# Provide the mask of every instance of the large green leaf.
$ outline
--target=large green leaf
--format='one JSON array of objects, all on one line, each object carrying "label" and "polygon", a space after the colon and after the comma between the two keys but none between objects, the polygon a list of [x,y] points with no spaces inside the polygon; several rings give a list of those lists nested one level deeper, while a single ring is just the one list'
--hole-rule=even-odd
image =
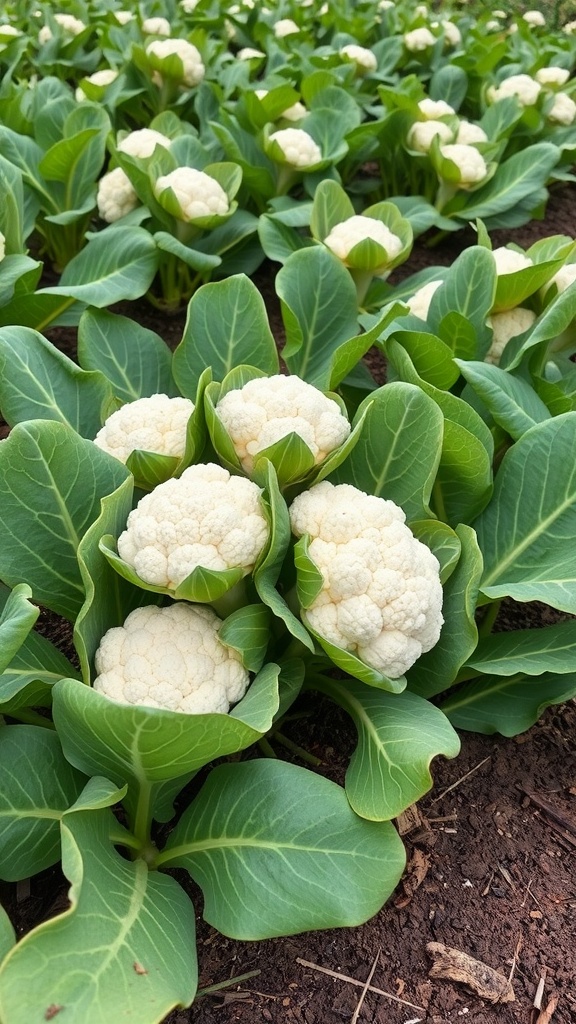
[{"label": "large green leaf", "polygon": [[495,262],[491,252],[483,246],[470,246],[454,261],[444,281],[433,295],[427,319],[431,328],[438,334],[443,318],[455,311],[464,316],[480,333],[485,327],[485,321],[493,306],[497,278]]},{"label": "large green leaf", "polygon": [[10,425],[30,419],[47,419],[68,424],[84,437],[94,438],[102,424],[104,412],[112,398],[112,389],[107,379],[97,368],[92,372],[81,369],[40,334],[26,327],[9,327],[0,329],[0,407],[3,416]]},{"label": "large green leaf", "polygon": [[158,335],[130,319],[111,313],[107,310],[87,309],[81,318],[78,330],[78,361],[84,369],[101,371],[111,383],[115,395],[123,401],[129,402],[158,393],[174,396],[179,394],[172,377],[171,366],[172,357],[168,347]]},{"label": "large green leaf", "polygon": [[16,941],[16,934],[8,916],[4,909],[0,904],[0,965]]},{"label": "large green leaf", "polygon": [[481,592],[491,599],[509,595],[519,601],[540,600],[562,610],[576,613],[576,462],[576,413],[570,412],[538,424],[525,433],[505,455],[497,475],[494,495],[489,505],[475,523],[478,539],[485,560],[485,570],[481,585]]},{"label": "large green leaf", "polygon": [[489,501],[492,491],[492,464],[488,453],[481,440],[460,424],[445,418],[442,448],[437,477],[434,486],[434,508],[439,517],[455,527],[459,523],[473,521]]},{"label": "large green leaf", "polygon": [[428,504],[442,449],[443,423],[442,412],[434,401],[414,385],[400,382],[386,385],[370,395],[358,410],[357,418],[366,413],[359,439],[347,458],[330,476],[331,482],[352,484],[367,493],[390,499],[403,508],[409,521],[431,515]]},{"label": "large green leaf", "polygon": [[405,857],[401,842],[390,823],[362,821],[354,814],[341,787],[296,765],[268,760],[218,766],[210,775],[201,792],[183,816],[158,860],[159,865],[185,867],[204,891],[206,920],[229,937],[252,940],[316,929],[358,925],[376,913],[393,890],[403,870]]},{"label": "large green leaf", "polygon": [[320,386],[333,359],[334,354],[341,345],[358,334],[356,289],[351,276],[344,266],[328,249],[319,246],[300,250],[291,255],[276,277],[276,290],[282,304],[282,314],[286,330],[287,340],[282,355],[291,372],[312,383]]},{"label": "large green leaf", "polygon": [[230,713],[188,714],[116,703],[96,691],[73,680],[63,680],[54,687],[54,718],[67,759],[87,774],[104,773],[118,784],[129,783],[128,804],[133,809],[136,798],[143,791],[150,791],[149,806],[150,814],[154,813],[154,788],[157,784],[190,775],[213,759],[249,747],[270,729],[278,706],[278,679],[280,668],[276,665],[267,665],[258,675],[243,698]]},{"label": "large green leaf", "polygon": [[57,733],[41,727],[30,725],[13,725],[0,728],[0,766],[2,781],[0,796],[0,878],[9,881],[24,879],[45,869],[60,860],[60,821],[64,812],[72,805],[81,792],[86,779],[64,759]]},{"label": "large green leaf", "polygon": [[173,374],[181,393],[187,397],[194,399],[199,378],[207,367],[211,367],[214,380],[221,381],[235,366],[246,363],[270,374],[278,373],[278,356],[263,300],[255,285],[245,275],[236,275],[224,281],[204,285],[195,294],[189,304],[186,324],[182,340],[173,356]]},{"label": "large green leaf", "polygon": [[525,432],[536,424],[550,418],[550,413],[547,407],[527,381],[489,363],[472,361],[464,361],[457,359],[457,363],[463,376],[490,411],[495,421],[515,440],[519,439]]},{"label": "large green leaf", "polygon": [[460,668],[475,649],[478,637],[475,616],[480,579],[483,567],[482,557],[478,545],[475,532],[471,527],[460,525],[455,529],[462,546],[460,558],[456,567],[444,587],[443,612],[444,622],[438,643],[428,652],[421,656],[408,673],[408,685],[410,690],[424,697],[431,697],[446,690],[454,681]]},{"label": "large green leaf", "polygon": [[427,331],[405,330],[398,329],[394,331],[393,337],[407,352],[417,373],[432,386],[444,390],[450,388],[458,378],[458,370],[454,361],[454,349],[434,334]]},{"label": "large green leaf", "polygon": [[85,808],[82,797],[62,820],[63,871],[71,882],[69,909],[30,932],[8,955],[0,973],[0,1013],[4,1024],[49,1020],[61,1012],[82,1024],[105,1024],[123,1019],[144,1024],[159,1024],[173,1007],[191,1004],[197,985],[194,908],[175,879],[149,870],[143,858],[131,862],[118,855],[108,837],[115,822],[109,810]]},{"label": "large green leaf", "polygon": [[0,678],[24,642],[37,619],[39,614],[39,609],[29,602],[33,591],[25,584],[19,584],[4,598],[4,589],[0,584]]},{"label": "large green leaf", "polygon": [[38,295],[57,295],[84,302],[100,308],[109,306],[118,301],[139,298],[149,289],[158,267],[158,252],[152,236],[143,227],[116,227],[112,235],[105,233],[95,235],[84,249],[68,263],[61,276],[59,285],[42,289]]},{"label": "large green leaf", "polygon": [[438,754],[454,758],[460,751],[460,741],[445,716],[433,705],[412,693],[388,694],[353,680],[337,680],[315,675],[309,685],[324,692],[351,715],[358,733],[358,745],[351,759],[346,776],[346,794],[355,813],[371,820],[386,820],[396,817],[407,807],[422,797],[432,786],[429,762]]},{"label": "large green leaf", "polygon": [[507,369],[516,368],[522,361],[524,354],[531,349],[560,337],[572,324],[576,316],[576,289],[568,288],[550,303],[539,317],[530,331],[526,336],[522,335],[518,342],[513,338],[505,348],[500,364]]},{"label": "large green leaf", "polygon": [[466,660],[466,666],[486,674],[510,676],[520,673],[531,676],[550,672],[560,674],[573,673],[576,662],[576,621],[572,620],[557,625],[536,629],[514,630],[510,632],[495,633],[481,640],[473,654]]},{"label": "large green leaf", "polygon": [[509,677],[484,675],[481,679],[463,685],[456,694],[448,699],[441,708],[455,727],[488,735],[495,733],[510,737],[527,730],[537,721],[547,707],[567,701],[576,696],[576,673],[559,675],[547,673],[534,677],[528,677],[522,673]]},{"label": "large green leaf", "polygon": [[[468,221],[491,216],[511,209],[521,200],[535,192],[545,184],[560,158],[560,150],[549,143],[542,142],[527,147],[502,163],[490,181],[471,195],[464,208],[459,214]],[[446,215],[451,211],[451,203],[443,211]]]},{"label": "large green leaf", "polygon": [[93,443],[80,437],[68,425],[38,420],[17,425],[0,447],[0,525],[4,541],[0,548],[0,577],[11,587],[22,581],[31,586],[34,599],[67,618],[74,619],[83,604],[84,592],[77,557],[78,546],[83,535],[99,514],[101,497],[115,490],[127,476],[127,469],[117,460],[98,449]]}]

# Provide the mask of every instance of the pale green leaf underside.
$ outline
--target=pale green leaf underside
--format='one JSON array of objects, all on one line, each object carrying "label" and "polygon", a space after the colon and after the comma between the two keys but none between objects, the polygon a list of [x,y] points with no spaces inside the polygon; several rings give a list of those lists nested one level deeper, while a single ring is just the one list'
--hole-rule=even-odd
[{"label": "pale green leaf underside", "polygon": [[496,732],[509,737],[527,730],[535,723],[547,707],[564,702],[576,696],[576,672],[571,674],[559,675],[548,673],[529,678],[522,673],[511,677],[484,676],[479,680],[466,684],[451,698],[442,705],[442,709],[456,728],[490,735]]}]

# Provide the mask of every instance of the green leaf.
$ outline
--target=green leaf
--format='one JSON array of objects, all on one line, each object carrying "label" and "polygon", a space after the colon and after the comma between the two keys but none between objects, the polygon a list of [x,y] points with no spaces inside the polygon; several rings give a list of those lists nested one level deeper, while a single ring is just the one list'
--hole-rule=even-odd
[{"label": "green leaf", "polygon": [[510,676],[519,673],[532,676],[548,672],[560,674],[565,674],[574,672],[576,649],[576,621],[568,621],[557,625],[536,629],[517,630],[493,634],[481,640],[476,649],[466,662],[466,667],[477,669],[484,674]]},{"label": "green leaf", "polygon": [[536,424],[550,418],[550,411],[534,390],[527,382],[496,366],[482,362],[455,360],[466,380],[488,408],[496,423],[504,429],[514,440],[518,440],[525,432]]},{"label": "green leaf", "polygon": [[172,377],[171,366],[172,356],[167,345],[158,335],[126,317],[116,315],[107,310],[89,309],[82,315],[78,330],[78,361],[84,369],[101,371],[111,384],[115,395],[123,401],[132,401],[159,393],[172,397],[179,394]]},{"label": "green leaf", "polygon": [[241,654],[243,666],[252,672],[259,672],[264,662],[267,648],[271,638],[271,617],[269,609],[264,604],[250,604],[238,609],[227,617],[220,628],[218,636],[221,641]]},{"label": "green leaf", "polygon": [[330,482],[352,484],[361,490],[393,501],[402,507],[409,521],[430,515],[429,500],[441,453],[443,430],[443,416],[435,402],[414,385],[398,382],[386,385],[370,395],[359,408],[357,418],[365,411],[366,415],[358,441],[346,459],[330,476]]},{"label": "green leaf", "polygon": [[179,822],[159,860],[164,865],[185,867],[204,891],[206,921],[230,937],[253,940],[317,929],[357,925],[374,915],[389,896],[402,873],[405,857],[401,842],[390,823],[362,821],[354,814],[341,787],[296,765],[266,760],[219,766],[210,775],[201,792]]},{"label": "green leaf", "polygon": [[33,292],[43,269],[43,265],[40,261],[36,261],[25,255],[7,255],[0,263],[0,307],[6,305],[16,296],[28,295]]},{"label": "green leaf", "polygon": [[430,650],[421,656],[408,673],[408,685],[410,690],[423,697],[430,698],[447,689],[454,681],[460,668],[475,650],[478,638],[475,616],[479,587],[483,564],[475,533],[471,527],[460,525],[456,528],[456,533],[461,542],[462,548],[459,562],[444,587],[443,612],[444,622],[438,643]]},{"label": "green leaf", "polygon": [[245,275],[236,275],[224,281],[204,285],[195,294],[189,303],[187,320],[182,340],[173,356],[173,374],[181,393],[187,397],[194,397],[198,380],[206,367],[211,367],[213,378],[219,382],[237,365],[247,363],[269,374],[277,373],[279,365],[276,345],[270,329],[263,299],[254,284]]},{"label": "green leaf", "polygon": [[35,600],[73,621],[82,606],[84,594],[77,558],[78,546],[84,534],[100,513],[100,499],[115,490],[127,476],[127,469],[117,460],[98,449],[92,442],[79,437],[69,426],[47,421],[31,421],[14,427],[8,438],[0,446],[0,526],[5,541],[0,548],[0,577],[11,587],[24,580],[30,586]]},{"label": "green leaf", "polygon": [[444,317],[455,311],[459,313],[469,321],[478,332],[485,330],[485,321],[493,306],[496,289],[497,274],[494,259],[490,251],[480,246],[470,246],[453,263],[444,281],[433,295],[427,319],[432,330],[439,334],[440,325]]},{"label": "green leaf", "polygon": [[501,365],[510,371],[519,366],[526,352],[544,343],[559,338],[572,324],[576,316],[576,289],[568,288],[551,302],[540,316],[528,334],[516,344],[513,338],[507,345],[501,360]]},{"label": "green leaf", "polygon": [[5,419],[11,425],[27,420],[46,419],[68,424],[84,437],[94,438],[102,423],[102,412],[112,400],[112,389],[105,376],[96,369],[92,372],[81,369],[70,359],[38,333],[25,327],[0,328],[0,408]]},{"label": "green leaf", "polygon": [[340,345],[357,335],[357,302],[356,289],[351,276],[341,262],[325,248],[320,246],[301,250],[289,258],[276,276],[276,290],[282,304],[282,314],[286,330],[287,340],[282,355],[291,372],[295,373],[308,382],[322,387],[331,366],[334,354]]},{"label": "green leaf", "polygon": [[[9,594],[0,612],[0,678],[24,642],[37,619],[39,614],[39,608],[31,604],[29,600],[32,595],[31,589],[25,584],[19,584]],[[2,599],[0,592],[0,608]]]},{"label": "green leaf", "polygon": [[66,814],[62,823],[63,871],[71,883],[69,909],[30,932],[5,959],[0,975],[0,1013],[5,1024],[19,1024],[23,1019],[40,1021],[63,1010],[72,1020],[101,1024],[120,1019],[119,1014],[140,1024],[158,1024],[172,1008],[192,1003],[197,982],[194,909],[188,897],[173,878],[149,870],[143,858],[131,862],[118,855],[108,838],[115,822],[109,810],[84,809],[81,803]]},{"label": "green leaf", "polygon": [[0,765],[2,777],[2,787],[0,795],[0,878],[8,882],[26,878],[58,862],[60,858],[60,821],[64,812],[72,805],[83,789],[86,780],[65,759],[56,733],[38,726],[17,725],[0,728]]},{"label": "green leaf", "polygon": [[296,229],[282,222],[272,215],[262,214],[258,224],[258,234],[262,248],[268,259],[284,264],[292,253],[312,244],[311,240],[302,236]]},{"label": "green leaf", "polygon": [[230,713],[189,714],[117,703],[75,680],[61,680],[54,688],[53,717],[66,755],[70,762],[87,774],[105,774],[119,785],[129,782],[127,802],[132,808],[139,789],[191,774],[215,758],[244,749],[257,741],[270,728],[278,706],[278,665],[268,664],[255,678],[244,697]]},{"label": "green leaf", "polygon": [[352,203],[343,188],[334,181],[326,180],[320,183],[315,191],[310,224],[310,230],[313,237],[321,241],[325,239],[336,225],[355,215],[355,211]]},{"label": "green leaf", "polygon": [[167,232],[163,231],[156,231],[153,237],[159,249],[175,256],[194,270],[200,273],[210,272],[221,264],[222,260],[219,256],[207,254],[186,245]]},{"label": "green leaf", "polygon": [[118,301],[139,298],[148,290],[156,273],[158,262],[157,248],[149,231],[139,227],[117,227],[114,232],[112,246],[110,236],[105,233],[95,235],[84,249],[68,263],[63,272],[58,286],[41,289],[39,295],[58,295],[77,299],[100,308],[109,306]]},{"label": "green leaf", "polygon": [[485,570],[481,586],[481,592],[491,599],[508,596],[520,601],[539,600],[565,611],[576,614],[576,546],[573,541],[576,531],[576,413],[570,412],[538,424],[525,433],[505,455],[497,475],[493,499],[474,525],[485,562]]},{"label": "green leaf", "polygon": [[462,547],[458,534],[448,525],[438,520],[430,519],[410,521],[410,528],[416,538],[430,548],[440,563],[440,581],[443,586],[450,577],[459,561]]},{"label": "green leaf", "polygon": [[445,716],[433,705],[412,693],[388,694],[353,680],[338,680],[315,676],[308,685],[325,693],[343,708],[353,718],[358,734],[358,742],[346,774],[346,793],[354,811],[362,817],[372,820],[388,820],[395,817],[425,794],[433,784],[429,768],[432,758],[440,754],[452,758],[460,752],[460,740]]},{"label": "green leaf", "polygon": [[546,708],[572,699],[576,694],[576,674],[558,675],[547,673],[529,679],[522,673],[510,677],[484,676],[479,680],[465,684],[441,706],[441,710],[445,713],[455,727],[487,735],[498,733],[509,738],[529,729],[540,717]]},{"label": "green leaf", "polygon": [[439,337],[427,331],[404,330],[400,329],[395,331],[391,336],[408,354],[418,374],[428,383],[438,389],[445,390],[451,387],[458,378],[458,371],[455,365],[453,348]]},{"label": "green leaf", "polygon": [[447,418],[444,423],[444,431],[441,454],[437,477],[434,486],[434,505],[439,517],[455,527],[459,523],[473,521],[486,505],[492,493],[492,462],[481,440],[461,425]]},{"label": "green leaf", "polygon": [[4,909],[0,904],[0,965],[4,959],[16,942],[16,934],[8,916]]},{"label": "green leaf", "polygon": [[398,303],[390,303],[381,310],[373,326],[360,334],[346,340],[336,348],[317,377],[316,385],[323,389],[335,389],[352,373],[372,345],[376,343],[385,329],[400,313],[404,307]]},{"label": "green leaf", "polygon": [[[539,189],[546,183],[552,170],[559,163],[560,153],[557,147],[545,142],[541,142],[527,147],[500,164],[495,174],[486,185],[474,192],[459,215],[468,221],[495,215],[513,208],[523,199]],[[442,211],[446,214],[450,211],[451,203]]]}]

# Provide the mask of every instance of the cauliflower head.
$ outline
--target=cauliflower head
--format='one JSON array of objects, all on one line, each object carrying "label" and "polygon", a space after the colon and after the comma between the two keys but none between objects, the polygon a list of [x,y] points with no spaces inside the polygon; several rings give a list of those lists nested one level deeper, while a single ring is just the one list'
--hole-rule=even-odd
[{"label": "cauliflower head", "polygon": [[547,66],[536,71],[535,76],[536,81],[545,86],[562,86],[567,82],[570,76],[570,71],[556,66]]},{"label": "cauliflower head", "polygon": [[258,50],[251,47],[244,47],[239,50],[236,57],[240,60],[247,60],[263,58],[267,55],[262,51]]},{"label": "cauliflower head", "polygon": [[441,612],[443,596],[438,561],[429,548],[416,539],[406,524],[403,510],[391,501],[366,494],[351,485],[323,481],[297,497],[289,508],[292,531],[297,536],[310,535],[309,555],[323,577],[323,588],[305,614],[310,626],[331,644],[355,653],[364,662],[391,678],[399,678],[425,652],[438,642],[443,621]]},{"label": "cauliflower head", "polygon": [[492,255],[494,259],[498,276],[506,275],[533,266],[532,260],[524,254],[516,251],[505,246],[502,246],[492,251]]},{"label": "cauliflower head", "polygon": [[546,25],[546,21],[541,11],[537,10],[528,10],[522,16],[524,21],[531,27],[543,27]]},{"label": "cauliflower head", "polygon": [[292,19],[286,18],[285,19],[281,19],[274,24],[274,35],[278,38],[283,38],[289,35],[299,33],[300,31],[299,27]]},{"label": "cauliflower head", "polygon": [[125,464],[133,450],[138,450],[177,457],[182,457],[185,451],[188,421],[194,410],[194,404],[188,399],[179,397],[171,398],[164,394],[156,394],[126,404],[109,416],[94,439],[93,443]]},{"label": "cauliflower head", "polygon": [[[118,77],[119,71],[109,68],[98,71],[91,75],[86,77],[86,81],[95,86],[99,87],[103,90],[114,81]],[[87,99],[86,95],[81,87],[77,87],[75,91],[75,97],[78,102],[82,102]]]},{"label": "cauliflower head", "polygon": [[488,169],[485,160],[474,146],[458,144],[450,144],[439,147],[442,155],[452,161],[458,169],[461,176],[457,186],[461,189],[466,190],[483,181],[487,175]]},{"label": "cauliflower head", "polygon": [[443,280],[436,280],[423,285],[406,303],[411,313],[423,320],[427,319],[428,314],[432,298],[438,288],[443,284]]},{"label": "cauliflower head", "polygon": [[519,74],[510,76],[502,81],[500,85],[496,87],[490,87],[488,90],[488,97],[491,102],[496,102],[504,98],[511,97],[516,97],[522,105],[527,106],[532,105],[536,103],[542,87],[540,83],[536,81],[530,76],[526,74]]},{"label": "cauliflower head", "polygon": [[6,252],[6,242],[5,235],[0,231],[0,262],[5,258]]},{"label": "cauliflower head", "polygon": [[446,102],[442,100],[434,100],[430,98],[425,98],[418,103],[418,108],[427,120],[436,120],[441,117],[455,114],[454,108]]},{"label": "cauliflower head", "polygon": [[408,133],[407,140],[407,144],[410,149],[423,153],[427,153],[430,149],[434,137],[438,135],[440,143],[450,143],[453,138],[453,130],[444,122],[432,119],[424,121],[418,121],[413,124]]},{"label": "cauliflower head", "polygon": [[260,501],[261,489],[245,477],[233,476],[221,466],[210,463],[190,466],[177,480],[173,478],[158,486],[141,500],[128,517],[126,530],[118,538],[118,553],[144,581],[153,585],[175,590],[198,566],[218,571],[241,567],[247,575],[254,566],[268,539],[269,529]]},{"label": "cauliflower head", "polygon": [[494,365],[499,365],[503,353],[506,346],[511,339],[527,331],[533,324],[536,319],[536,313],[529,309],[519,306],[511,310],[491,314],[487,322],[492,327],[493,335],[491,346],[484,360]]},{"label": "cauliflower head", "polygon": [[286,163],[294,168],[305,169],[316,165],[322,161],[322,153],[317,143],[305,130],[296,128],[287,128],[276,131],[269,136],[269,141],[277,143],[283,154]]},{"label": "cauliflower head", "polygon": [[190,714],[227,713],[231,704],[242,698],[249,684],[249,674],[242,664],[240,654],[220,641],[218,632],[222,622],[211,608],[179,602],[162,608],[155,606],[142,607],[131,612],[122,626],[107,630],[95,655],[96,677],[93,688],[113,701],[123,704],[155,708]]},{"label": "cauliflower head", "polygon": [[367,238],[371,239],[383,247],[387,254],[387,260],[381,265],[374,269],[374,275],[382,274],[402,251],[403,243],[383,222],[370,217],[359,215],[355,215],[336,225],[324,240],[324,244],[340,259],[347,265],[347,261],[350,251],[359,243]]},{"label": "cauliflower head", "polygon": [[171,28],[169,21],[163,17],[152,17],[142,21],[142,30],[145,34],[154,35],[170,36]]},{"label": "cauliflower head", "polygon": [[356,64],[357,71],[361,74],[367,74],[376,70],[378,65],[377,59],[374,53],[369,49],[360,46],[356,44],[346,44],[340,50],[340,55],[347,57]]},{"label": "cauliflower head", "polygon": [[479,143],[483,143],[488,141],[488,137],[484,130],[478,125],[464,120],[459,122],[455,143],[463,145],[475,145]]},{"label": "cauliflower head", "polygon": [[129,133],[121,140],[117,147],[118,151],[137,158],[147,158],[151,156],[155,149],[156,145],[161,145],[166,148],[170,148],[171,143],[171,139],[156,130],[147,128],[143,128]]},{"label": "cauliflower head", "polygon": [[293,432],[298,434],[310,449],[317,465],[345,441],[350,432],[350,424],[335,401],[295,375],[286,376],[280,374],[269,377],[256,378],[246,383],[242,388],[229,391],[217,404],[216,411],[230,436],[243,468],[248,475],[252,472],[256,454]]},{"label": "cauliflower head", "polygon": [[567,126],[572,124],[576,118],[576,102],[567,94],[563,92],[558,92],[555,97],[553,105],[547,116],[549,120],[555,123]]},{"label": "cauliflower head", "polygon": [[429,47],[434,46],[436,39],[432,32],[427,27],[421,27],[412,30],[404,34],[403,40],[406,48],[409,52],[420,52],[425,50]]},{"label": "cauliflower head", "polygon": [[161,84],[162,80],[163,62],[171,56],[177,56],[182,64],[182,73],[181,84],[187,87],[192,87],[197,85],[204,79],[205,69],[199,50],[185,39],[164,39],[151,42],[146,48],[146,54],[152,62],[155,68]]},{"label": "cauliflower head", "polygon": [[220,184],[208,174],[189,167],[179,167],[167,174],[158,178],[153,189],[157,197],[168,188],[172,189],[180,206],[181,216],[182,221],[191,222],[200,218],[226,215],[229,211],[229,204],[228,197]]},{"label": "cauliflower head", "polygon": [[97,204],[99,216],[108,223],[112,223],[122,218],[138,205],[138,196],[125,172],[119,167],[103,175],[98,184],[97,197]]}]

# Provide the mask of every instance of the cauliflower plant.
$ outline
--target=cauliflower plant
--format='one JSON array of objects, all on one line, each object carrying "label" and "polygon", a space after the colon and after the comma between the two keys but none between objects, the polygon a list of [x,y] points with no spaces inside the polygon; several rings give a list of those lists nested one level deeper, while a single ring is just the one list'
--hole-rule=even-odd
[{"label": "cauliflower plant", "polygon": [[432,46],[436,43],[436,39],[432,32],[426,27],[420,27],[405,33],[403,39],[406,49],[411,52],[421,52]]},{"label": "cauliflower plant", "polygon": [[459,29],[452,21],[444,20],[440,22],[444,35],[445,45],[452,47],[455,47],[460,45],[462,41],[462,37]]},{"label": "cauliflower plant", "polygon": [[368,238],[380,245],[386,252],[386,260],[380,265],[373,269],[373,273],[377,276],[383,274],[403,249],[403,243],[384,223],[374,218],[360,215],[355,215],[336,225],[324,240],[324,244],[341,260],[348,266],[348,257],[352,249],[358,244]]},{"label": "cauliflower plant", "polygon": [[524,21],[531,27],[545,27],[546,21],[541,11],[537,10],[528,10],[522,16]]},{"label": "cauliflower plant", "polygon": [[487,94],[489,101],[493,103],[508,97],[516,97],[522,105],[527,106],[533,105],[537,102],[542,86],[529,75],[525,74],[519,74],[510,76],[502,81],[499,86],[489,88]]},{"label": "cauliflower plant", "polygon": [[154,129],[144,128],[129,133],[118,143],[117,147],[118,151],[137,158],[147,158],[152,155],[157,145],[161,145],[169,150],[171,143],[171,139]]},{"label": "cauliflower plant", "polygon": [[165,77],[174,78],[173,69],[168,73],[166,66],[167,59],[174,56],[178,57],[182,65],[182,69],[180,81],[182,85],[190,88],[199,84],[204,79],[205,69],[200,53],[196,47],[184,39],[165,39],[151,42],[146,48],[146,54],[154,70],[153,79],[157,84],[161,85]]},{"label": "cauliflower plant", "polygon": [[547,87],[562,86],[569,80],[570,74],[569,70],[555,66],[547,66],[536,71],[535,76],[536,81],[542,85]]},{"label": "cauliflower plant", "polygon": [[336,485],[323,481],[298,496],[290,507],[290,519],[293,533],[298,537],[309,535],[309,556],[320,572],[323,580],[322,589],[305,614],[307,622],[318,635],[343,650],[355,652],[359,659],[390,678],[397,678],[405,673],[423,653],[431,649],[438,641],[443,621],[441,612],[443,596],[437,559],[427,547],[416,539],[405,523],[405,513],[392,501],[366,494],[352,485]]},{"label": "cauliflower plant", "polygon": [[322,153],[319,146],[311,136],[304,129],[290,128],[276,130],[269,137],[269,142],[275,142],[282,152],[285,163],[294,168],[303,170],[315,166],[322,161]]},{"label": "cauliflower plant", "polygon": [[356,64],[357,73],[363,75],[376,71],[378,64],[375,54],[369,49],[360,46],[356,44],[345,44],[339,51],[341,56],[347,57]]},{"label": "cauliflower plant", "polygon": [[121,9],[113,12],[114,16],[120,25],[124,25],[135,19],[135,14],[129,10]]},{"label": "cauliflower plant", "polygon": [[156,394],[126,404],[109,416],[94,439],[94,443],[100,448],[125,463],[132,452],[137,450],[181,458],[185,453],[188,421],[194,410],[194,403],[188,399],[180,397],[171,398],[164,394]]},{"label": "cauliflower plant", "polygon": [[229,391],[221,398],[216,407],[217,414],[230,436],[245,473],[252,474],[256,454],[293,432],[299,435],[313,454],[316,466],[346,440],[350,432],[350,423],[341,411],[339,405],[316,388],[295,375],[278,375],[249,380],[242,388]]},{"label": "cauliflower plant", "polygon": [[142,22],[142,32],[149,35],[155,35],[170,36],[171,30],[170,22],[165,17],[151,17]]},{"label": "cauliflower plant", "polygon": [[220,642],[218,634],[222,622],[211,608],[179,602],[162,608],[155,606],[141,607],[130,613],[122,626],[107,630],[95,655],[96,678],[92,688],[117,703],[154,708],[190,714],[227,713],[231,705],[243,697],[249,684],[249,674],[242,664],[240,653]]},{"label": "cauliflower plant", "polygon": [[576,102],[569,96],[565,93],[559,91],[555,96],[554,103],[547,116],[550,121],[566,126],[571,125],[576,118]]},{"label": "cauliflower plant", "polygon": [[418,108],[427,120],[436,120],[441,117],[455,114],[454,108],[449,104],[442,100],[435,100],[427,97],[418,102]]},{"label": "cauliflower plant", "polygon": [[488,137],[484,130],[478,125],[464,120],[459,122],[455,142],[460,145],[475,145],[479,143],[483,143],[488,141]]},{"label": "cauliflower plant", "polygon": [[449,144],[440,146],[441,155],[450,160],[457,166],[460,176],[457,187],[464,190],[469,189],[483,181],[487,177],[488,170],[485,160],[474,146],[458,144]]},{"label": "cauliflower plant", "polygon": [[491,314],[487,322],[492,327],[493,335],[491,346],[484,360],[494,365],[499,365],[503,353],[506,346],[511,339],[527,331],[533,324],[536,319],[536,313],[529,309],[519,306],[507,311]]},{"label": "cauliflower plant", "polygon": [[[291,121],[296,122],[305,117],[308,111],[305,105],[302,102],[298,101],[293,104],[281,112],[281,114],[277,116],[277,120],[281,118]],[[260,100],[264,99],[270,91],[266,89],[256,89],[255,94]]]},{"label": "cauliflower plant", "polygon": [[98,184],[97,197],[97,204],[99,216],[108,223],[112,223],[122,218],[138,205],[138,197],[126,173],[119,167],[103,175]]},{"label": "cauliflower plant", "polygon": [[128,517],[126,530],[118,538],[118,553],[146,583],[174,590],[198,567],[219,571],[242,567],[245,575],[252,570],[268,539],[269,529],[261,504],[261,489],[245,477],[233,476],[215,463],[192,465],[179,478],[166,481],[140,500]]},{"label": "cauliflower plant", "polygon": [[172,190],[180,207],[181,219],[186,222],[192,222],[201,218],[216,216],[223,216],[229,212],[229,202],[227,194],[219,183],[208,174],[189,167],[179,167],[167,174],[158,178],[153,189],[158,198],[167,188]]},{"label": "cauliflower plant", "polygon": [[427,153],[430,149],[434,137],[438,136],[441,143],[450,143],[453,138],[453,130],[444,122],[436,120],[416,121],[410,129],[406,140],[408,148],[421,153]]},{"label": "cauliflower plant", "polygon": [[[86,82],[98,87],[102,89],[102,91],[118,77],[118,71],[109,68],[98,71],[91,75],[86,77]],[[78,102],[82,102],[86,100],[87,96],[81,87],[77,87],[75,91],[75,97]]]},{"label": "cauliflower plant", "polygon": [[570,263],[561,267],[545,286],[545,292],[553,285],[555,285],[559,294],[563,292],[576,281],[576,263]]}]

